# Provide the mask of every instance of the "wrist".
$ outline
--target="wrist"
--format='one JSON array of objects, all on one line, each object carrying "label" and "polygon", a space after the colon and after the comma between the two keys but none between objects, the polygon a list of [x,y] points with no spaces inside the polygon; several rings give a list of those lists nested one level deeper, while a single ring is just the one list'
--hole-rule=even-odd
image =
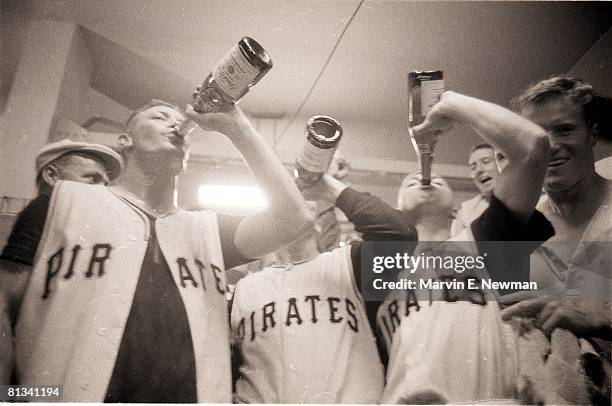
[{"label": "wrist", "polygon": [[348,188],[348,186],[342,182],[331,176],[326,176],[326,180],[328,188],[329,193],[331,194],[333,198],[332,201],[335,203],[338,198],[342,193],[342,192]]}]

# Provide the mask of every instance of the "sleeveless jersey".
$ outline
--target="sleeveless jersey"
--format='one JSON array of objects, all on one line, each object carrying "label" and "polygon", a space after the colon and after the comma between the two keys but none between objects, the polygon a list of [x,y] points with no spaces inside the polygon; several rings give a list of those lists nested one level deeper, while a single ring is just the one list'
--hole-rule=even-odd
[{"label": "sleeveless jersey", "polygon": [[[500,309],[493,292],[478,289],[472,290],[461,289],[460,285],[449,285],[448,289],[437,287],[430,289],[419,285],[419,280],[431,278],[437,282],[456,280],[467,282],[463,275],[482,279],[487,278],[486,270],[476,270],[459,274],[437,269],[418,269],[413,273],[402,271],[398,277],[416,281],[417,289],[393,290],[377,311],[377,325],[389,355],[386,384],[381,402],[387,404],[428,404],[474,402],[495,399],[499,401],[513,397],[516,374],[516,333],[501,320]],[[478,255],[471,233],[466,228],[461,234],[449,241],[423,249],[423,245],[417,246],[414,255],[422,253],[429,256],[452,257]]]},{"label": "sleeveless jersey", "polygon": [[[16,331],[16,364],[19,383],[23,385],[62,385],[64,402],[102,402],[111,376],[137,284],[150,233],[150,226],[147,216],[103,186],[86,185],[73,182],[58,182],[54,189],[44,230],[34,263],[31,278],[23,299]],[[224,270],[216,216],[213,212],[189,212],[179,211],[156,220],[157,238],[185,306],[195,353],[198,402],[229,402],[231,398],[231,381]]]},{"label": "sleeveless jersey", "polygon": [[309,261],[280,267],[269,267],[245,277],[237,283],[232,310],[232,330],[240,349],[241,357],[240,376],[236,386],[236,401],[248,403],[377,403],[380,398],[384,377],[373,334],[368,322],[362,298],[357,289],[351,262],[351,246],[346,246],[321,254]]},{"label": "sleeveless jersey", "polygon": [[564,261],[554,252],[566,247],[561,241],[547,241],[534,252],[531,257],[531,269],[530,278],[540,286],[547,290],[562,292],[569,296],[597,298],[597,300],[607,300],[612,292],[612,182],[608,182],[607,187],[608,189],[604,200],[589,222],[579,242],[569,257],[569,261]]}]

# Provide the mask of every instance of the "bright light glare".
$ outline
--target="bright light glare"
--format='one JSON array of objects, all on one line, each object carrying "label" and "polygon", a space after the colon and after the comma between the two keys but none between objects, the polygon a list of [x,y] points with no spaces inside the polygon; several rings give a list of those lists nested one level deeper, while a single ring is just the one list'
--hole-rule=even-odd
[{"label": "bright light glare", "polygon": [[198,194],[200,205],[207,207],[229,207],[252,208],[263,208],[268,207],[262,192],[258,187],[244,186],[210,185],[200,185]]}]

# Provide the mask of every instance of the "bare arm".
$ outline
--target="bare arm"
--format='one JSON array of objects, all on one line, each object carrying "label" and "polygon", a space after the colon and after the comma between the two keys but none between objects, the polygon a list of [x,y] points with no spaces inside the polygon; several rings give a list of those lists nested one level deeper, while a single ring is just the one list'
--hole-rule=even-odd
[{"label": "bare arm", "polygon": [[257,258],[269,253],[298,238],[307,228],[313,226],[307,210],[305,201],[292,178],[274,153],[255,129],[239,107],[233,105],[227,113],[214,113],[200,114],[194,113],[192,109],[188,108],[187,114],[204,128],[217,131],[227,136],[244,157],[257,181],[267,197],[269,206],[268,210],[247,216],[241,221],[236,230],[235,243],[240,252],[245,256],[251,258]]},{"label": "bare arm", "polygon": [[478,99],[448,91],[442,95],[440,102],[433,107],[424,123],[413,130],[425,137],[435,138],[435,130],[446,130],[454,123],[465,125],[471,128],[506,157],[508,162],[498,179],[493,193],[509,209],[525,222],[529,219],[539,198],[549,158],[549,143],[545,132],[541,127],[501,106]]},{"label": "bare arm", "polygon": [[6,385],[10,383],[11,375],[13,367],[14,347],[14,327],[16,320],[16,315],[31,272],[31,267],[4,260],[0,260],[0,385]]}]

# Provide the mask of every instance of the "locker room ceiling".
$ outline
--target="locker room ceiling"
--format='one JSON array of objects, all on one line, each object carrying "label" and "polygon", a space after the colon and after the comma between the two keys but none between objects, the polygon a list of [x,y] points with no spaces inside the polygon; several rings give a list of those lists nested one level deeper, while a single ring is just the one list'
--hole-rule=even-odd
[{"label": "locker room ceiling", "polygon": [[[346,124],[344,142],[353,155],[383,160],[415,159],[406,140],[406,76],[408,71],[420,69],[440,69],[444,71],[447,88],[506,105],[528,83],[553,74],[570,70],[612,24],[611,3],[553,2],[426,2],[340,0],[320,1],[86,0],[62,1],[30,1],[33,17],[71,20],[81,25],[94,62],[91,87],[132,109],[155,96],[183,104],[189,102],[191,91],[242,36],[247,35],[259,41],[272,56],[274,67],[240,104],[255,117],[270,117],[278,120],[275,130],[280,145],[300,145],[302,136],[301,129],[307,117],[314,114],[328,114]],[[439,144],[437,154],[439,162],[463,165],[469,149],[479,138],[465,129],[458,129],[452,138]],[[210,145],[196,144],[203,154]]]}]

